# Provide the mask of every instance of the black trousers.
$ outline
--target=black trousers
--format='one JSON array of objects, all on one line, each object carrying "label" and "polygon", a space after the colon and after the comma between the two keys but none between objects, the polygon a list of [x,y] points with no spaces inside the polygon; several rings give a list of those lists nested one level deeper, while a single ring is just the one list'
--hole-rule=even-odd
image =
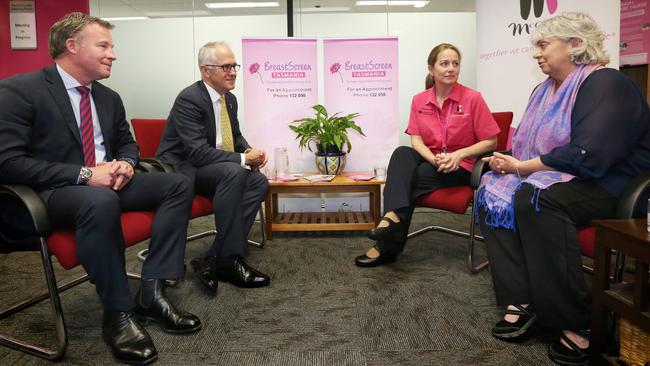
[{"label": "black trousers", "polygon": [[213,244],[207,255],[222,257],[243,254],[248,247],[247,242],[247,237],[253,224],[256,215],[268,189],[268,182],[266,177],[258,171],[247,170],[237,163],[223,162],[197,168],[195,178],[195,187],[197,192],[202,194],[213,195],[214,217],[217,234]]},{"label": "black trousers", "polygon": [[[462,168],[450,173],[440,173],[413,148],[405,146],[400,146],[393,153],[389,162],[385,187],[383,192],[384,198],[384,212],[393,211],[408,228],[417,200],[421,196],[432,192],[440,188],[469,184],[470,172]],[[378,241],[378,246],[381,252],[388,252],[399,253],[403,250],[405,243],[382,241]]]},{"label": "black trousers", "polygon": [[541,325],[556,330],[589,329],[591,304],[590,291],[585,280],[581,264],[581,252],[577,237],[576,227],[586,225],[593,219],[613,217],[617,199],[599,186],[584,181],[574,180],[569,182],[555,184],[540,193],[538,198],[539,212],[533,200],[534,188],[526,183],[515,193],[514,203],[516,230],[494,229],[484,224],[485,210],[479,209],[481,228],[485,238],[497,303],[501,305],[530,303],[534,305]]},{"label": "black trousers", "polygon": [[190,179],[180,174],[156,173],[134,174],[132,179],[122,190],[114,191],[110,189],[79,185],[66,186],[42,193],[50,219],[56,227],[75,229],[77,248],[77,255],[81,264],[95,285],[105,310],[118,310],[127,311],[135,307],[128,285],[125,270],[125,244],[120,221],[120,216],[123,211],[156,210],[149,247],[150,252],[142,266],[142,279],[161,279],[178,278],[183,275],[184,257],[187,229],[193,194]]}]

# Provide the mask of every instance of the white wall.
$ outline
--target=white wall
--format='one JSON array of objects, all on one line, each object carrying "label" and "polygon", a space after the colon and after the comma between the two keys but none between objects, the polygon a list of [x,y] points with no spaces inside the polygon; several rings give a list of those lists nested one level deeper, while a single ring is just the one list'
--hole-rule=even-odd
[{"label": "white wall", "polygon": [[[177,18],[119,21],[112,21],[116,26],[112,32],[118,58],[114,65],[111,77],[103,82],[120,93],[124,101],[128,118],[166,118],[176,96],[182,89],[198,79],[196,55],[200,46],[209,41],[222,40],[229,42],[236,56],[241,62],[241,37],[286,37],[286,17],[281,15],[256,16]],[[323,38],[379,36],[394,35],[399,37],[399,89],[400,131],[405,131],[412,96],[422,90],[427,69],[426,60],[431,48],[440,42],[449,42],[458,46],[463,54],[460,82],[470,87],[476,87],[476,30],[474,13],[420,13],[374,14],[304,14],[296,32],[296,36]],[[244,109],[243,83],[240,79],[234,93],[238,98],[240,109]],[[322,102],[322,65],[319,65],[319,95]],[[400,134],[400,144],[409,145],[409,138],[404,134]],[[240,119],[245,134],[246,128],[244,116],[240,113]],[[319,59],[322,59],[322,42],[318,42]]]},{"label": "white wall", "polygon": [[[254,16],[170,18],[142,20],[112,21],[116,26],[112,32],[118,58],[114,65],[111,77],[102,82],[122,95],[128,118],[166,118],[177,94],[184,88],[199,79],[196,61],[197,50],[207,41],[222,40],[229,42],[237,58],[241,63],[241,37],[286,37],[286,17],[282,15]],[[296,24],[295,35],[299,37],[314,37],[319,39],[318,48],[319,60],[322,60],[322,38],[396,36],[399,40],[399,143],[406,146],[410,143],[409,137],[403,133],[408,122],[411,97],[424,89],[424,79],[427,72],[426,60],[431,49],[439,43],[448,42],[457,45],[462,53],[462,66],[460,82],[470,87],[475,87],[477,54],[475,14],[471,13],[365,13],[361,14],[304,14]],[[325,204],[327,210],[368,208],[368,199],[357,195],[328,195]],[[320,199],[316,198],[311,200],[287,198],[282,201],[288,211],[320,210]],[[243,82],[241,79],[233,93],[237,96],[240,107],[239,118],[245,135],[246,127],[243,111],[246,102],[243,97]],[[323,100],[322,65],[319,65],[319,102]]]}]

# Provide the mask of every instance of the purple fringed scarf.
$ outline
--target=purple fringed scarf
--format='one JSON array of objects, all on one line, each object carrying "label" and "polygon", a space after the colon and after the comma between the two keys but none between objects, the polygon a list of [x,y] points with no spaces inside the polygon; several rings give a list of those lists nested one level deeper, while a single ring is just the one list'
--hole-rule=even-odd
[{"label": "purple fringed scarf", "polygon": [[[566,78],[558,90],[554,91],[555,81],[549,77],[534,92],[530,99],[522,120],[513,138],[512,147],[512,153],[515,158],[522,161],[529,160],[551,151],[553,148],[567,144],[570,140],[572,109],[580,86],[590,73],[596,69],[596,65],[578,65]],[[483,207],[487,213],[485,217],[486,224],[494,228],[500,227],[515,230],[515,223],[513,201],[514,194],[524,182],[535,187],[535,193],[530,204],[536,204],[540,191],[556,183],[570,181],[575,176],[561,171],[537,171],[521,180],[516,174],[500,174],[490,171],[482,177],[477,197],[477,206]]]}]

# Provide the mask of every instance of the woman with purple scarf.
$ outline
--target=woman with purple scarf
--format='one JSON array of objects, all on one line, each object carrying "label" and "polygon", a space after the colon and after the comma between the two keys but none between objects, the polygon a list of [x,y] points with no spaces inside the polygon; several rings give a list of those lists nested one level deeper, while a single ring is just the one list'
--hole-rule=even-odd
[{"label": "woman with purple scarf", "polygon": [[549,347],[549,357],[558,364],[569,365],[587,364],[589,357],[590,293],[581,268],[581,253],[576,232],[576,226],[587,225],[593,219],[613,217],[618,197],[628,182],[643,171],[650,169],[650,111],[645,99],[633,81],[616,70],[603,67],[610,61],[603,49],[604,34],[590,16],[582,13],[565,13],[539,23],[532,38],[535,49],[533,57],[548,78],[534,90],[512,142],[512,155],[496,153],[484,159],[492,169],[482,179],[478,194],[477,204],[481,227],[485,237],[496,298],[499,305],[507,306],[505,316],[493,328],[492,335],[503,340],[522,339],[535,322],[544,328],[559,331],[560,337]]}]

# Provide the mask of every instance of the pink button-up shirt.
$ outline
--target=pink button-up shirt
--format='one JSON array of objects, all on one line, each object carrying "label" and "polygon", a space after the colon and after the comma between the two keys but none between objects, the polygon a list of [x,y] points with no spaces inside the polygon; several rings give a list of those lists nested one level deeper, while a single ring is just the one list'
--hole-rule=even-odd
[{"label": "pink button-up shirt", "polygon": [[[457,83],[454,87],[441,108],[436,100],[435,87],[426,90],[414,96],[412,102],[409,123],[405,132],[410,135],[420,135],[425,144],[433,153],[437,154],[444,151],[451,152],[464,148],[497,135],[500,130],[489,109],[479,92]],[[460,166],[465,169],[471,171],[476,158],[463,159]]]}]

